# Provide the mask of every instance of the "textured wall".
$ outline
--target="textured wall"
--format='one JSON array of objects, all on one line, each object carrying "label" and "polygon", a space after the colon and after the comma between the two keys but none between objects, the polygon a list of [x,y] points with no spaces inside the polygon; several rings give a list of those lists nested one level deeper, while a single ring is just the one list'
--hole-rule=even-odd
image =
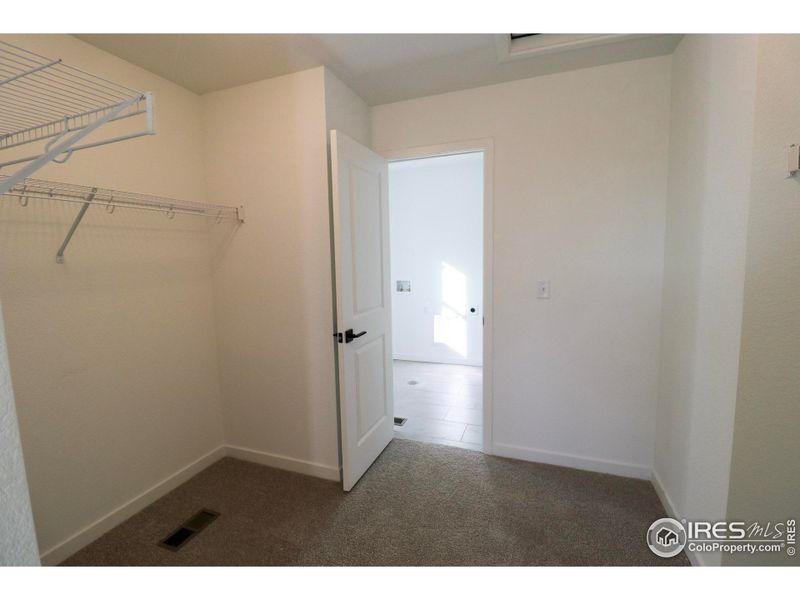
[{"label": "textured wall", "polygon": [[2,317],[2,309],[0,306],[0,566],[17,565],[39,565],[39,558],[25,471],[20,442],[14,399],[10,376]]}]

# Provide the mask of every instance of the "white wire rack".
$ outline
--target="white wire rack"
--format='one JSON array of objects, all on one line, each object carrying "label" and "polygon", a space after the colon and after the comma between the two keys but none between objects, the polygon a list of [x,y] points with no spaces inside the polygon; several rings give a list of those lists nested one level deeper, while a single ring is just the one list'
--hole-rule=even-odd
[{"label": "white wire rack", "polygon": [[[90,205],[100,207],[112,214],[117,208],[162,212],[171,220],[177,215],[192,215],[213,218],[217,223],[233,218],[240,222],[244,222],[244,210],[242,206],[222,205],[196,202],[95,187],[27,178],[19,182],[12,183],[2,195],[6,198],[16,198],[23,207],[28,205],[30,199],[40,199],[81,204],[80,209],[56,255],[57,262],[64,263],[64,252]],[[0,175],[0,186],[7,184],[12,178]]]},{"label": "white wire rack", "polygon": [[[0,169],[16,164],[29,163],[0,184],[0,195],[50,161],[64,162],[76,151],[155,133],[154,129],[152,96],[111,82],[67,65],[59,59],[53,60],[0,41],[0,151],[47,140],[42,152],[0,162]],[[139,116],[144,120],[143,126],[137,127],[135,131],[100,140],[79,144],[87,136],[107,123]]]}]

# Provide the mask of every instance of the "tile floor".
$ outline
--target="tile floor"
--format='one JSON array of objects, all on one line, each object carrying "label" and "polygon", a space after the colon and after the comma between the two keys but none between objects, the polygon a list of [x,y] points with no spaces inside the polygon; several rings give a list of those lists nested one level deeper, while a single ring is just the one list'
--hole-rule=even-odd
[{"label": "tile floor", "polygon": [[482,367],[403,361],[394,360],[394,390],[395,416],[408,419],[403,426],[395,426],[395,437],[442,444],[482,451],[483,424],[482,419]]}]

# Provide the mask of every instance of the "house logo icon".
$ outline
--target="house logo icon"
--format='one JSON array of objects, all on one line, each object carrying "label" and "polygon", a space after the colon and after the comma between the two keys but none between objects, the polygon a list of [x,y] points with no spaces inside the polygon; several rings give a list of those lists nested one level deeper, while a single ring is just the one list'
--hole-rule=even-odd
[{"label": "house logo icon", "polygon": [[660,557],[667,558],[675,556],[681,552],[686,544],[687,538],[687,534],[683,524],[676,520],[671,518],[663,518],[655,521],[648,530],[647,535],[647,543],[653,553]]},{"label": "house logo icon", "polygon": [[656,537],[657,541],[663,546],[668,547],[678,543],[678,536],[675,532],[670,529],[666,527],[663,527],[657,532]]}]

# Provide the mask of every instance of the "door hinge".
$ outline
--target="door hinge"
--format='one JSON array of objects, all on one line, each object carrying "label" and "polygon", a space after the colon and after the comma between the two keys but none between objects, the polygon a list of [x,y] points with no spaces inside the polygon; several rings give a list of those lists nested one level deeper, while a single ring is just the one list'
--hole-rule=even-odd
[{"label": "door hinge", "polygon": [[343,334],[341,333],[334,333],[333,335],[336,340],[337,338],[338,343],[343,343]]}]

